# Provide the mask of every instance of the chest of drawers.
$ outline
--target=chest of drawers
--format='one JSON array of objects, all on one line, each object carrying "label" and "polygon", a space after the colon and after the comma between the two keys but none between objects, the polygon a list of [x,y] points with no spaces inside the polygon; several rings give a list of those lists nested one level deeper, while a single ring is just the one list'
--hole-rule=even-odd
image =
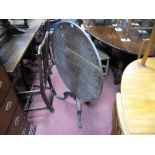
[{"label": "chest of drawers", "polygon": [[8,76],[3,65],[0,65],[0,135],[9,135],[30,134],[34,134],[34,126],[28,122],[28,121],[21,109],[20,104],[12,86]]}]

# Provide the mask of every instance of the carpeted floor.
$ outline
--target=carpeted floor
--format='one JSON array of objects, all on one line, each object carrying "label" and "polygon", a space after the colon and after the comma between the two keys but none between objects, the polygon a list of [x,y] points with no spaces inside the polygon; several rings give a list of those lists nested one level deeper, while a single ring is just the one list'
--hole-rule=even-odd
[{"label": "carpeted floor", "polygon": [[[111,71],[110,69],[106,80],[104,81],[103,88],[102,92],[99,98],[91,102],[89,106],[85,104],[82,103],[82,125],[83,125],[82,129],[79,129],[77,125],[77,119],[75,101],[70,97],[63,101],[58,99],[54,96],[53,106],[56,112],[52,113],[51,113],[47,110],[41,110],[37,111],[29,112],[28,117],[30,122],[33,122],[36,126],[36,135],[73,135],[71,134],[78,135],[100,135],[111,134],[112,120],[112,109],[115,99],[115,95],[118,90],[119,92],[119,85],[114,85],[113,80],[113,76]],[[60,77],[55,65],[52,69],[53,75],[51,76],[54,87],[59,95],[62,95],[64,91],[68,90]],[[44,106],[41,96],[36,96],[33,100],[32,107]]]}]

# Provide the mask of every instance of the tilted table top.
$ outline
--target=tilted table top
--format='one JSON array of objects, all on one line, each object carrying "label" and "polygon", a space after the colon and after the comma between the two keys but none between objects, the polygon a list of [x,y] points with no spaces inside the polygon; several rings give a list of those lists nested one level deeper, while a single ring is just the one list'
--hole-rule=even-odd
[{"label": "tilted table top", "polygon": [[94,99],[98,97],[100,94],[102,90],[103,82],[103,72],[102,70],[100,58],[97,52],[96,48],[91,40],[84,31],[81,30],[80,27],[73,23],[67,22],[61,22],[55,29],[53,33],[53,39],[52,43],[54,55],[55,63],[60,75],[67,86],[76,97],[85,101],[89,101]]}]

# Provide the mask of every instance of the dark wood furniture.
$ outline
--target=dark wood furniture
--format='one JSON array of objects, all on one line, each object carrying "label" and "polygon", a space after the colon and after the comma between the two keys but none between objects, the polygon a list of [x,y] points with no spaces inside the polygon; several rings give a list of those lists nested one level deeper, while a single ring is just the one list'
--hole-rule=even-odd
[{"label": "dark wood furniture", "polygon": [[[19,74],[16,74],[17,69],[22,59],[31,43],[37,32],[44,20],[28,20],[29,28],[25,29],[25,33],[17,35],[8,36],[7,35],[5,40],[0,46],[0,54],[1,62],[4,66],[5,67],[1,66],[0,77],[0,87],[1,85],[0,92],[0,134],[34,134],[34,125],[29,124],[20,107],[20,103],[13,88]],[[11,78],[11,83],[10,81]]]},{"label": "dark wood furniture", "polygon": [[[54,112],[54,109],[52,105],[53,100],[53,96],[57,94],[56,93],[52,84],[50,76],[51,72],[51,69],[53,65],[53,61],[49,60],[51,52],[50,50],[49,37],[49,32],[47,31],[45,35],[45,37],[40,45],[39,44],[38,52],[39,53],[35,54],[36,58],[35,63],[34,61],[33,66],[28,65],[23,65],[22,69],[26,71],[26,70],[30,71],[33,75],[34,77],[36,73],[37,74],[39,75],[39,85],[36,85],[38,86],[32,84],[32,88],[35,88],[28,91],[19,92],[18,95],[23,96],[28,96],[41,95],[44,102],[46,106],[47,107],[43,107],[32,109],[26,109],[23,111],[28,111],[44,109],[49,108],[47,109],[51,111],[49,112]],[[50,96],[48,95],[47,97],[47,86],[49,86],[48,90],[50,91]]]},{"label": "dark wood furniture", "polygon": [[[82,127],[81,120],[81,111],[80,100],[87,101],[91,101],[99,97],[100,93],[101,93],[104,79],[103,74],[102,65],[96,48],[93,42],[92,41],[85,32],[80,29],[80,27],[73,23],[67,22],[62,22],[62,23],[58,25],[55,29],[53,33],[53,40],[52,44],[55,64],[63,80],[71,92],[70,94],[76,98],[77,113],[78,123],[78,127],[80,128]],[[65,91],[64,96],[64,100],[69,93],[70,92],[66,93]]]},{"label": "dark wood furniture", "polygon": [[6,41],[0,47],[0,56],[5,67],[7,73],[13,73],[17,67],[25,53],[31,42],[38,30],[41,25],[42,25],[43,21],[43,20],[28,20],[29,28],[25,29],[25,33],[17,35],[15,35],[8,37]]},{"label": "dark wood furniture", "polygon": [[103,74],[101,61],[96,48],[92,41],[87,35],[86,33],[82,31],[79,27],[73,23],[67,22],[63,22],[56,27],[53,33],[53,51],[55,63],[61,76],[68,87],[77,97],[83,100],[88,101],[98,97],[100,94],[102,89],[103,81]]},{"label": "dark wood furniture", "polygon": [[[142,41],[145,39],[147,39],[150,37],[150,33],[149,32],[145,33],[139,33],[137,30],[133,29],[129,29],[128,31],[128,35],[126,35],[126,31],[125,27],[122,27],[122,31],[116,31],[116,27],[102,24],[94,25],[90,23],[89,24],[89,20],[84,20],[84,26],[87,32],[94,38],[98,39],[103,45],[104,51],[106,51],[110,57],[110,66],[112,70],[114,77],[114,83],[116,84],[120,84],[121,80],[122,74],[126,66],[131,62],[136,59],[140,50],[142,44],[144,43],[144,46],[141,53],[143,55],[147,45],[147,42]],[[154,56],[155,44],[150,53],[150,56]],[[125,38],[126,37],[131,40],[129,41],[122,41],[121,39]]]},{"label": "dark wood furniture", "polygon": [[8,75],[5,70],[4,66],[1,63],[0,68],[0,134],[2,135],[6,134],[10,135],[14,135],[23,134],[21,135],[30,134],[34,134],[35,130],[35,126],[29,123],[26,117],[22,111],[17,97],[15,92],[14,91],[12,84],[9,79]]},{"label": "dark wood furniture", "polygon": [[[128,30],[128,36],[126,37],[130,38],[131,41],[121,41],[121,38],[125,38],[125,29],[122,29],[122,31],[117,31],[116,32],[115,27],[104,25],[93,25],[95,26],[87,25],[86,23],[84,24],[86,31],[87,31],[94,37],[99,40],[106,44],[115,48],[119,50],[133,54],[138,55],[140,47],[142,43],[143,39],[146,39],[150,37],[150,33],[145,33],[143,34],[138,32],[137,30],[133,30],[133,29]],[[145,44],[142,52],[143,54],[146,48],[146,45]],[[153,52],[155,48],[155,45],[150,54],[151,55],[153,55]]]}]

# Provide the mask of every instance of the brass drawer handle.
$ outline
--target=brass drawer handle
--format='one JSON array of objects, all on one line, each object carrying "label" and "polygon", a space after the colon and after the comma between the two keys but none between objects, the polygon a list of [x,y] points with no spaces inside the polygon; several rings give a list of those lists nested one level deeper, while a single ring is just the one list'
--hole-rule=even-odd
[{"label": "brass drawer handle", "polygon": [[15,124],[14,124],[16,127],[19,123],[20,117],[18,115],[15,119]]},{"label": "brass drawer handle", "polygon": [[0,89],[2,86],[3,82],[1,80],[0,83]]},{"label": "brass drawer handle", "polygon": [[8,101],[6,105],[5,110],[8,111],[11,109],[12,105],[12,101]]},{"label": "brass drawer handle", "polygon": [[26,133],[26,129],[25,127],[22,131],[21,135],[25,135]]}]

